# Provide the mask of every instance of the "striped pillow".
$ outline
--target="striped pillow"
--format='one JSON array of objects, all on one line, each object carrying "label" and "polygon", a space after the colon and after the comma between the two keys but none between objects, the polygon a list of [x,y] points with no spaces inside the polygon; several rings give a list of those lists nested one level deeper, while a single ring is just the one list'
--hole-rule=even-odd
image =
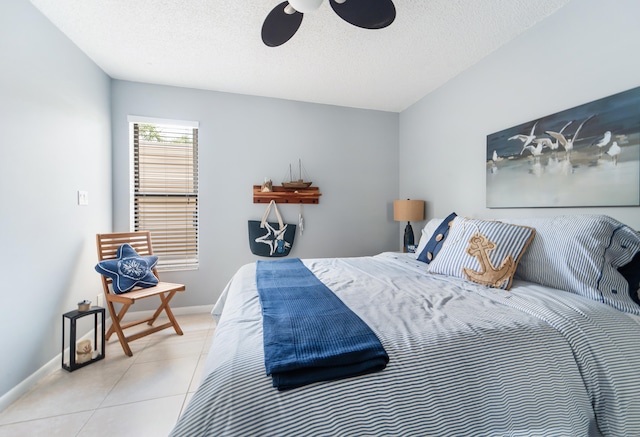
[{"label": "striped pillow", "polygon": [[575,293],[610,305],[622,311],[640,315],[640,306],[631,297],[627,280],[617,269],[628,264],[640,250],[640,235],[626,225],[608,216],[602,215],[567,215],[545,218],[511,219],[511,223],[535,227],[537,234],[529,249],[522,259],[517,270],[516,277],[529,281]]},{"label": "striped pillow", "polygon": [[495,288],[510,289],[517,265],[536,232],[533,228],[513,225],[495,221],[479,220],[457,217],[453,221],[448,235],[438,255],[429,265],[428,272],[458,277]]}]

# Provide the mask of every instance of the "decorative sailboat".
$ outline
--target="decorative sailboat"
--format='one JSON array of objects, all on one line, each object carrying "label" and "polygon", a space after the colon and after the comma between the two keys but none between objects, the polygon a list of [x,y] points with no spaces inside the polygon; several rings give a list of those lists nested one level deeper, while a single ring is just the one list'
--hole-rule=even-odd
[{"label": "decorative sailboat", "polygon": [[295,180],[293,179],[293,175],[291,165],[290,163],[289,168],[289,182],[282,182],[282,186],[285,188],[295,188],[293,189],[307,188],[313,184],[309,181],[304,181],[302,175],[302,166],[300,158],[299,161],[299,179]]}]

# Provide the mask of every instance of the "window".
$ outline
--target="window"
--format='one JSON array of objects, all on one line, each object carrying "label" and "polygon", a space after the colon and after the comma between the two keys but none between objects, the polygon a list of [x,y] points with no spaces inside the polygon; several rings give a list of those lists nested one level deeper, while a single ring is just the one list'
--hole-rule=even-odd
[{"label": "window", "polygon": [[197,124],[186,122],[187,124],[146,122],[141,119],[131,123],[133,135],[132,219],[131,229],[135,231],[151,231],[154,253],[159,256],[158,270],[181,270],[198,268],[198,135]]}]

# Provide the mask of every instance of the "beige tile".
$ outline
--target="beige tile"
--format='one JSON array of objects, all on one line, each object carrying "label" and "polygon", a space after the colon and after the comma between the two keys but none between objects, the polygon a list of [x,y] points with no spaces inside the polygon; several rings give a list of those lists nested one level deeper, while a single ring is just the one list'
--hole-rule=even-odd
[{"label": "beige tile", "polygon": [[202,352],[206,336],[202,336],[202,338],[188,339],[187,338],[177,341],[168,340],[163,342],[153,343],[147,346],[144,350],[140,352],[135,363],[142,363],[154,361],[164,361],[172,359],[189,357],[194,358],[198,358]]},{"label": "beige tile", "polygon": [[99,366],[103,360],[72,372],[60,369],[47,377],[0,414],[0,424],[5,424],[54,416],[64,414],[91,410],[97,408],[104,400],[130,367],[127,363]]},{"label": "beige tile", "polygon": [[187,393],[188,389],[198,362],[198,357],[193,358],[184,358],[133,364],[113,388],[100,407],[111,406]]},{"label": "beige tile", "polygon": [[93,411],[79,413],[69,414],[17,423],[9,425],[0,426],[0,437],[9,437],[58,436],[63,437],[72,436],[76,436],[81,429],[93,414]]},{"label": "beige tile", "polygon": [[184,402],[185,394],[173,396],[116,406],[98,409],[83,428],[77,436],[82,437],[88,436],[95,437],[105,436],[111,437],[115,436],[122,437],[141,437],[166,436],[170,433],[178,418]]},{"label": "beige tile", "polygon": [[178,317],[179,324],[184,332],[188,332],[202,330],[208,330],[215,326],[215,321],[210,313],[206,313],[202,314],[195,314],[185,315]]},{"label": "beige tile", "polygon": [[147,347],[163,343],[173,343],[188,342],[192,341],[197,340],[204,342],[208,334],[209,330],[189,331],[186,332],[182,335],[177,335],[172,331],[170,332],[167,330],[152,335],[146,347]]}]

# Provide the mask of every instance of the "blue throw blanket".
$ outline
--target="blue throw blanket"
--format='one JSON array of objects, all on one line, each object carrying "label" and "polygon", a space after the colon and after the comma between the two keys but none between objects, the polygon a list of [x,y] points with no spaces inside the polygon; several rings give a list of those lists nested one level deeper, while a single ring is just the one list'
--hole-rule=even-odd
[{"label": "blue throw blanket", "polygon": [[324,380],[332,380],[379,371],[385,368],[389,358],[375,333],[328,288],[297,258],[274,261],[257,261],[256,278],[263,316],[264,349],[266,373],[272,376],[273,386],[280,390],[285,390]]}]

